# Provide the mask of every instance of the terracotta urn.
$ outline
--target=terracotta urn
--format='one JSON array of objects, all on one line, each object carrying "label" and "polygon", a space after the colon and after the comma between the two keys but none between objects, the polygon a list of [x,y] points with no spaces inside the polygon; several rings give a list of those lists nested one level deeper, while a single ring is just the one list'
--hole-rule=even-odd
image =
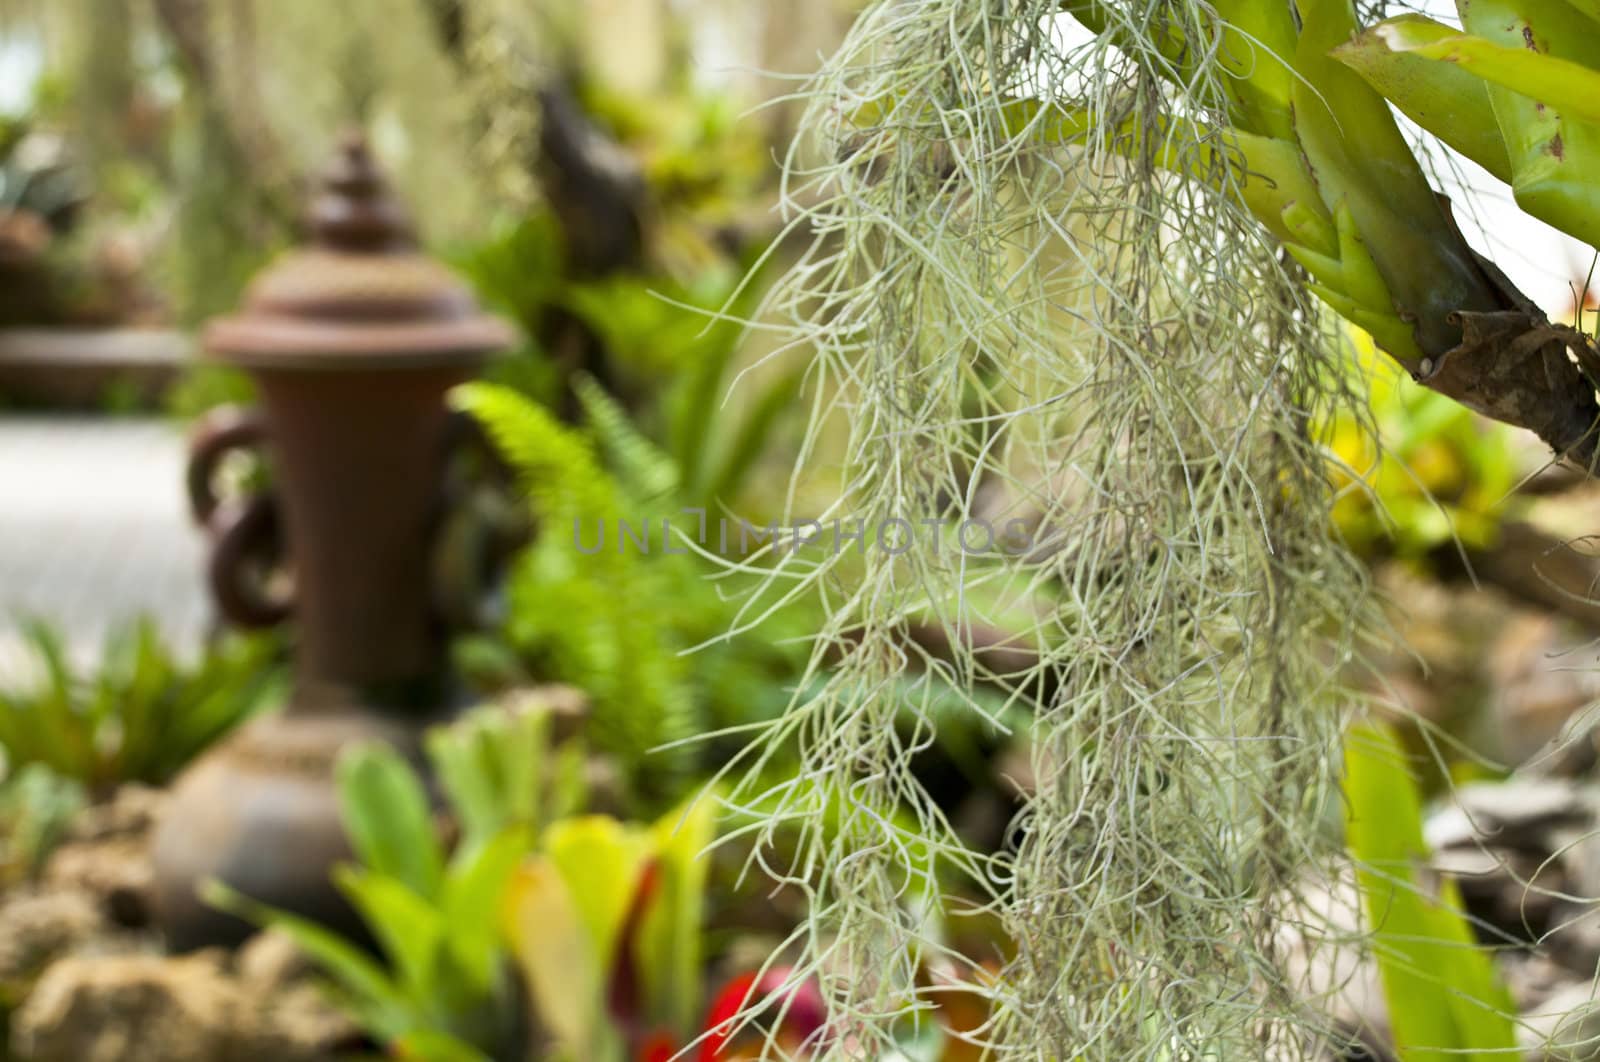
[{"label": "terracotta urn", "polygon": [[[353,913],[330,883],[330,867],[350,854],[337,807],[332,768],[341,749],[355,741],[384,740],[416,759],[423,728],[452,714],[459,702],[447,664],[447,639],[474,588],[446,585],[440,574],[465,569],[440,555],[447,522],[456,517],[458,455],[472,434],[449,410],[446,393],[513,341],[508,325],[481,312],[466,287],[443,266],[415,251],[408,224],[359,137],[350,136],[323,180],[310,212],[311,245],[288,253],[252,282],[240,313],[211,322],[203,334],[206,355],[248,371],[259,388],[260,410],[223,409],[202,421],[193,443],[189,481],[191,502],[212,537],[209,581],[223,616],[242,626],[288,625],[293,646],[293,691],[285,710],[253,720],[202,756],[176,782],[171,809],[154,836],[157,916],[176,950],[241,939],[251,927],[202,903],[195,886],[213,875],[250,897],[346,929],[356,928]],[[253,450],[267,470],[267,490],[224,491],[230,455]]]}]

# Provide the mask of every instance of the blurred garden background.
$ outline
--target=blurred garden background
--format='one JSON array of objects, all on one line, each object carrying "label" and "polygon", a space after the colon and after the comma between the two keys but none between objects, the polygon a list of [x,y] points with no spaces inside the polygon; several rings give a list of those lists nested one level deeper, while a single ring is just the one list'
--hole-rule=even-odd
[{"label": "blurred garden background", "polygon": [[[773,830],[759,803],[705,799],[753,775],[783,794],[798,776],[800,733],[753,750],[749,738],[824,683],[829,657],[812,649],[842,582],[774,593],[760,550],[575,550],[568,528],[625,518],[693,527],[695,512],[763,527],[824,514],[843,493],[848,412],[807,346],[773,323],[772,286],[830,234],[788,223],[816,190],[784,178],[812,164],[797,89],[843,41],[860,5],[842,0],[0,0],[0,1056],[44,1062],[341,1058],[646,1060],[781,1057],[981,1058],[988,1013],[959,987],[985,984],[1017,956],[991,912],[936,911],[941,947],[916,961],[923,1011],[897,1023],[897,1057],[830,1039],[818,971],[803,967],[813,923],[793,869],[847,814]],[[318,236],[307,207],[341,179],[339,153],[358,133],[405,215],[419,253],[445,265],[516,340],[449,401],[482,424],[499,489],[471,495],[492,531],[465,524],[437,563],[471,569],[472,617],[448,625],[449,706],[408,749],[352,742],[329,776],[351,849],[331,878],[351,917],[328,926],[213,880],[205,902],[251,928],[248,940],[179,952],[164,924],[150,842],[186,766],[297,697],[295,620],[239,630],[215,605],[210,533],[191,511],[190,439],[261,397],[252,373],[204,354],[203,324],[251,304],[250,280]],[[1410,765],[1376,783],[1425,836],[1483,944],[1483,983],[1514,1001],[1529,1046],[1590,996],[1600,937],[1595,918],[1600,751],[1588,710],[1600,696],[1600,489],[1533,438],[1417,386],[1354,327],[1340,329],[1346,408],[1321,410],[1313,430],[1335,492],[1331,528],[1356,555],[1382,620],[1353,660],[1329,647],[1325,666],[1394,726]],[[947,700],[926,676],[968,651],[925,615],[905,624],[903,743],[930,803],[974,853],[1002,852],[1037,781],[1029,728],[1044,686],[995,683]],[[1395,1057],[1389,1009],[1450,1008],[1424,988],[1407,997],[1375,960],[1336,953],[1310,974],[1351,1059]],[[1543,244],[1530,289],[1553,320],[1593,326],[1587,259],[1572,245]],[[217,473],[233,501],[274,484],[272,460],[240,451]],[[980,654],[1040,654],[998,606],[971,636]],[[280,540],[253,575],[267,595],[295,582]],[[1360,924],[1356,893],[1333,891],[1317,917]],[[1034,593],[1035,609],[1065,610],[1070,586]]]}]

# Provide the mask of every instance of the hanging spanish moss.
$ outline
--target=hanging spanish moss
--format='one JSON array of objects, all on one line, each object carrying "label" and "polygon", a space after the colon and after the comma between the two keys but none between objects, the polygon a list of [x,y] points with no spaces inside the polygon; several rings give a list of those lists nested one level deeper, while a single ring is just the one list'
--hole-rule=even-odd
[{"label": "hanging spanish moss", "polygon": [[[1275,950],[1304,868],[1327,864],[1319,822],[1333,785],[1340,718],[1329,669],[1361,604],[1362,576],[1330,537],[1324,460],[1310,424],[1338,386],[1334,347],[1286,266],[1234,198],[1241,180],[1227,143],[1202,133],[1222,106],[1221,70],[1206,61],[1180,93],[1167,88],[1151,32],[1108,33],[1074,44],[1057,31],[1058,0],[878,0],[809,88],[808,142],[790,157],[788,205],[814,242],[775,302],[814,351],[814,428],[802,464],[829,433],[848,431],[843,493],[825,519],[861,520],[867,548],[785,554],[779,572],[827,594],[831,619],[816,644],[817,675],[767,740],[800,744],[801,774],[775,789],[751,778],[738,796],[772,815],[768,835],[800,834],[799,857],[766,870],[809,894],[814,914],[801,943],[833,1002],[832,1058],[875,1058],[944,991],[983,995],[994,1017],[973,1036],[998,1058],[1229,1059],[1308,1056],[1321,1033],[1315,1002]],[[935,703],[956,694],[979,712],[978,685],[1001,688],[1035,713],[1027,801],[1002,856],[980,856],[965,847],[911,772],[911,757],[931,740]],[[952,986],[936,972],[969,961],[940,945],[968,907],[1000,916],[1012,950]],[[1133,28],[1163,19],[1201,54],[1215,32],[1199,0],[1134,0],[1107,14]],[[957,650],[952,664],[935,658],[907,630],[932,623]],[[1027,535],[981,550],[979,524]],[[1005,651],[979,648],[990,629],[1022,631]],[[1063,144],[1069,114],[1103,135]]]}]

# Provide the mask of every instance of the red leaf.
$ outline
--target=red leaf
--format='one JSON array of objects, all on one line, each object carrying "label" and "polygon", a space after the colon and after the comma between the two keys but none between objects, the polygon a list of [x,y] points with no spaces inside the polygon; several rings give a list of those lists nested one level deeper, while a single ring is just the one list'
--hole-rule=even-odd
[{"label": "red leaf", "polygon": [[714,999],[707,1016],[698,1062],[715,1062],[735,1038],[740,1025],[739,1018],[753,1000],[773,1014],[782,1016],[782,1031],[790,1034],[799,1042],[808,1042],[826,1023],[826,1006],[814,981],[810,979],[792,985],[793,969],[779,966],[762,974],[748,973],[739,975],[727,982]]}]

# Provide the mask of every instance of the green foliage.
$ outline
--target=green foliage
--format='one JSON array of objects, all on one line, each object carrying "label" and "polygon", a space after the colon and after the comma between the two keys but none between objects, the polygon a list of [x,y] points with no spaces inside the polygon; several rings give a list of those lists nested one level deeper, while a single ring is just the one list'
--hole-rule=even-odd
[{"label": "green foliage", "polygon": [[528,703],[515,711],[486,707],[426,735],[427,752],[461,832],[454,850],[446,853],[427,792],[415,770],[387,745],[358,746],[342,754],[336,769],[342,817],[358,862],[335,868],[335,884],[349,899],[381,947],[386,963],[377,961],[360,946],[302,918],[262,905],[214,881],[205,886],[208,901],[255,922],[281,928],[321,965],[363,1027],[404,1056],[436,1060],[508,1058],[521,1033],[519,1008],[500,933],[499,911],[507,884],[550,815],[565,813],[582,803],[581,748],[574,741],[554,750],[549,743],[548,709]]},{"label": "green foliage", "polygon": [[726,218],[746,206],[757,187],[770,176],[768,157],[761,139],[743,119],[741,102],[726,93],[671,92],[647,98],[613,91],[590,80],[584,85],[583,98],[586,109],[635,155],[657,202],[668,212],[691,213],[701,218]]},{"label": "green foliage", "polygon": [[[587,431],[564,425],[540,405],[508,389],[477,384],[459,391],[457,401],[481,420],[523,481],[541,536],[519,561],[512,578],[506,637],[538,675],[582,688],[594,702],[591,730],[598,748],[619,757],[636,794],[648,803],[672,798],[689,775],[697,750],[674,743],[772,716],[780,711],[798,674],[814,615],[803,601],[776,611],[755,631],[727,638],[750,603],[751,575],[728,572],[693,554],[688,543],[666,537],[663,528],[670,519],[674,537],[700,538],[699,516],[682,511],[701,502],[708,523],[703,542],[715,544],[718,511],[688,490],[682,463],[645,436],[617,402],[593,382],[581,377],[574,386],[587,418]],[[748,458],[735,454],[702,482],[737,483],[748,468]],[[648,551],[620,541],[620,523],[649,536]],[[702,452],[695,441],[684,452]]]},{"label": "green foliage", "polygon": [[563,382],[556,364],[541,344],[547,313],[558,303],[562,286],[565,253],[554,217],[547,211],[537,211],[513,222],[501,222],[483,239],[451,257],[486,307],[516,323],[523,344],[509,356],[495,360],[487,378],[514,388],[552,406],[559,401]]},{"label": "green foliage", "polygon": [[41,673],[33,688],[0,691],[0,746],[13,770],[36,762],[99,793],[125,781],[163,782],[239,722],[276,700],[283,688],[275,643],[262,639],[226,639],[209,648],[197,667],[184,667],[164,647],[153,623],[142,622],[111,637],[97,672],[88,676],[74,673],[58,635],[42,624],[31,624],[27,634]]},{"label": "green foliage", "polygon": [[431,731],[426,740],[428,757],[458,821],[464,845],[482,844],[508,828],[518,827],[535,834],[541,823],[576,814],[584,800],[584,748],[579,742],[567,742],[553,749],[550,735],[552,721],[549,709],[525,696],[514,705],[484,707],[471,712],[450,726]]},{"label": "green foliage", "polygon": [[1457,887],[1443,878],[1434,892],[1426,888],[1419,872],[1430,856],[1423,838],[1420,792],[1397,739],[1385,726],[1365,726],[1352,729],[1345,741],[1346,842],[1355,866],[1400,1062],[1488,1062],[1517,1052],[1514,1003],[1493,970],[1490,951],[1476,944]]},{"label": "green foliage", "polygon": [[1365,388],[1369,408],[1360,414],[1346,405],[1333,412],[1328,436],[1339,466],[1334,479],[1341,491],[1332,513],[1345,540],[1360,552],[1386,548],[1404,557],[1417,558],[1456,541],[1470,548],[1491,546],[1513,502],[1518,472],[1507,427],[1484,420],[1447,397],[1412,384],[1394,367],[1379,360],[1369,338],[1353,336],[1352,387]]},{"label": "green foliage", "polygon": [[289,934],[324,970],[361,1024],[399,1056],[441,1061],[516,1058],[523,1026],[507,955],[513,951],[546,1026],[576,1058],[603,1060],[634,1038],[634,1029],[665,1032],[686,1043],[701,1002],[701,933],[708,862],[702,856],[713,838],[716,802],[709,798],[675,809],[649,828],[599,816],[568,817],[582,802],[580,745],[550,746],[548,709],[536,703],[509,709],[484,708],[427,735],[428,755],[461,832],[454,852],[445,852],[422,781],[408,764],[386,745],[359,746],[343,753],[337,767],[341,810],[358,862],[337,867],[334,880],[359,912],[383,951],[384,962],[311,921],[259,904],[215,881],[204,886],[210,903]]},{"label": "green foliage", "polygon": [[1600,48],[1594,44],[1600,25],[1600,9],[1558,0],[1458,3],[1463,30],[1417,15],[1405,15],[1379,23],[1336,50],[1334,54],[1428,130],[1510,183],[1518,205],[1530,214],[1590,244],[1600,243],[1600,177],[1600,112],[1595,91],[1600,85]]},{"label": "green foliage", "polygon": [[86,793],[78,782],[57,775],[42,763],[30,763],[9,776],[0,785],[0,856],[0,884],[10,885],[36,876],[53,850],[63,837],[72,818],[86,804]]},{"label": "green foliage", "polygon": [[638,791],[647,796],[668,792],[683,781],[690,754],[682,747],[651,755],[653,749],[691,737],[699,729],[698,713],[677,646],[653,605],[666,601],[666,590],[651,559],[630,551],[601,549],[588,556],[575,549],[572,536],[582,523],[632,517],[635,513],[617,482],[603,471],[591,442],[531,400],[503,387],[472,385],[456,391],[458,405],[479,419],[520,476],[541,531],[538,541],[519,558],[510,590],[509,639],[548,677],[574,684],[589,694],[594,708],[589,730],[598,749],[618,757]]},{"label": "green foliage", "polygon": [[732,372],[747,320],[763,287],[745,268],[750,263],[709,256],[682,282],[665,273],[619,274],[586,281],[565,276],[560,232],[550,214],[540,212],[502,228],[455,259],[486,304],[517,322],[525,339],[523,349],[492,367],[490,379],[511,387],[552,408],[560,406],[565,388],[580,390],[582,377],[563,367],[540,345],[552,313],[571,314],[598,338],[617,377],[618,398],[630,402],[622,415],[639,423],[640,430],[663,445],[678,466],[684,505],[732,506],[739,501],[754,462],[760,456],[778,420],[799,392],[800,374],[781,371],[735,397],[729,394]]},{"label": "green foliage", "polygon": [[[678,286],[624,276],[572,288],[567,296],[569,307],[604,339],[610,352],[645,378],[665,381],[656,434],[676,467],[678,499],[683,505],[718,511],[739,503],[749,473],[768,442],[777,420],[799,394],[800,373],[788,371],[748,396],[730,394],[730,373],[759,285],[739,271],[725,268],[703,270],[690,285]],[[616,434],[617,417],[597,427],[603,436]],[[733,422],[732,409],[748,409],[740,421]],[[593,400],[584,403],[591,418],[596,412]]]},{"label": "green foliage", "polygon": [[454,257],[455,264],[471,281],[476,292],[488,307],[513,319],[528,340],[537,336],[544,312],[559,296],[565,255],[555,218],[547,211],[538,211],[512,222],[502,222],[485,238]]},{"label": "green foliage", "polygon": [[164,397],[168,415],[184,421],[191,420],[216,407],[230,404],[251,405],[257,398],[254,384],[245,372],[220,364],[196,363],[188,365]]}]

